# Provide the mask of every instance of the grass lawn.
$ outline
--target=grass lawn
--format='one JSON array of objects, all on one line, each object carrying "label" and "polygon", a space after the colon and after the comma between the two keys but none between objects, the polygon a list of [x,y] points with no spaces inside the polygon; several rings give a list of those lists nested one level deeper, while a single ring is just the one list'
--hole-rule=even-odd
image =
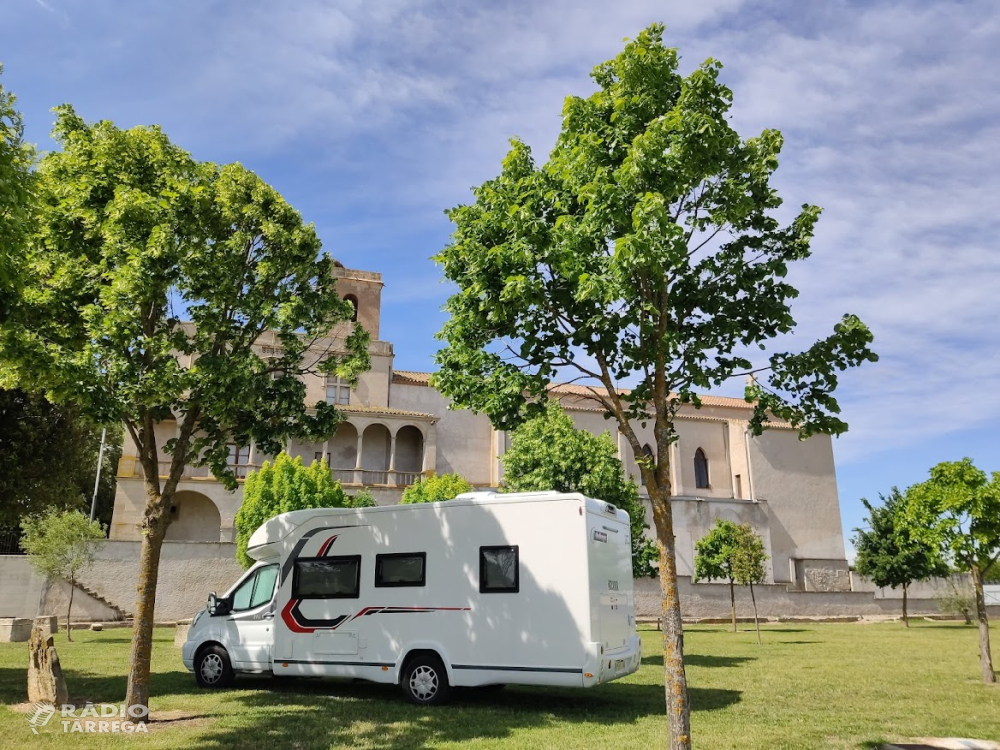
[{"label": "grass lawn", "polygon": [[[258,677],[238,679],[234,689],[224,692],[202,691],[182,667],[171,629],[156,630],[152,709],[183,720],[155,724],[149,734],[132,736],[64,734],[56,717],[34,737],[23,714],[10,707],[25,700],[26,643],[0,645],[0,747],[23,748],[73,747],[214,748],[409,748],[470,746],[488,748],[646,748],[663,744],[665,731],[659,633],[645,630],[643,667],[630,678],[588,690],[510,687],[499,693],[459,692],[450,706],[424,710],[405,703],[396,687],[327,680],[281,681]],[[695,746],[706,749],[865,748],[879,741],[921,736],[963,736],[1000,740],[1000,688],[979,684],[976,629],[952,624],[918,622],[907,631],[899,623],[767,625],[760,648],[748,629],[734,635],[721,626],[691,626],[686,632]],[[128,630],[78,631],[71,645],[60,632],[55,639],[72,699],[117,702],[124,698]]]}]

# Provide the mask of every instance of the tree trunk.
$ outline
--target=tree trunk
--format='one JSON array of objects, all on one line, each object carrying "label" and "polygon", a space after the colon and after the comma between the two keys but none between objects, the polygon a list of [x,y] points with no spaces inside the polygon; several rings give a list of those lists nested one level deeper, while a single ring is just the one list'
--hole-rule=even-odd
[{"label": "tree trunk", "polygon": [[758,645],[761,645],[761,639],[758,615],[753,588],[753,582],[751,581],[749,585],[751,598],[753,606],[755,627],[756,631]]},{"label": "tree trunk", "polygon": [[982,572],[977,562],[970,566],[975,592],[975,599],[978,624],[980,657],[982,678],[985,683],[994,683],[998,681],[993,668],[992,661],[988,615],[986,609],[983,585]]},{"label": "tree trunk", "polygon": [[729,579],[729,584],[731,599],[731,613],[732,629],[735,634],[737,631],[736,610],[735,603],[734,582],[732,578]]},{"label": "tree trunk", "polygon": [[71,611],[75,589],[75,577],[71,577],[70,582],[70,586],[71,586],[67,611],[66,623],[67,633],[67,640],[71,642],[72,641],[71,632]]},{"label": "tree trunk", "polygon": [[662,488],[650,488],[650,498],[653,509],[659,552],[659,575],[662,595],[663,655],[665,689],[670,750],[691,750],[690,717],[690,705],[683,656],[683,629],[677,580],[675,544],[669,494],[665,497]]},{"label": "tree trunk", "polygon": [[909,628],[907,599],[908,593],[908,584],[903,584],[902,610],[904,625]]},{"label": "tree trunk", "polygon": [[148,716],[150,688],[151,658],[155,603],[159,564],[162,545],[170,518],[166,509],[172,499],[177,480],[168,481],[162,493],[159,488],[158,465],[155,461],[149,461],[149,466],[144,468],[147,500],[142,529],[142,540],[136,589],[137,593],[130,653],[126,700],[125,704],[128,710],[135,706],[142,706],[146,712],[133,720],[145,721]]}]

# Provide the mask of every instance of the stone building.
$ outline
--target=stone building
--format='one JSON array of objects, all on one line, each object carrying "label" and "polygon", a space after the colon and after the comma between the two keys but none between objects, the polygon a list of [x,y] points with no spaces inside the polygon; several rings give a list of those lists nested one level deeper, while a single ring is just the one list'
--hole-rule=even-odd
[{"label": "stone building", "polygon": [[[679,574],[691,575],[695,542],[720,518],[751,523],[763,538],[770,555],[770,582],[813,591],[850,590],[830,437],[816,436],[802,442],[790,426],[778,423],[756,439],[746,431],[751,408],[741,399],[705,396],[700,409],[684,405],[678,417],[679,441],[672,447],[673,486]],[[448,408],[448,400],[429,384],[429,373],[394,370],[392,344],[379,339],[382,275],[337,267],[338,292],[355,306],[356,320],[370,332],[371,368],[353,388],[337,379],[315,376],[306,382],[309,403],[325,399],[342,409],[347,419],[322,443],[289,442],[286,451],[308,463],[325,456],[334,475],[351,492],[367,487],[379,504],[397,503],[404,488],[426,472],[458,473],[479,488],[496,487],[502,480],[501,456],[508,446],[509,435],[494,430],[485,416]],[[178,488],[167,540],[228,542],[234,539],[234,519],[243,491],[228,492],[205,468],[188,468]],[[118,473],[116,501],[110,535],[113,540],[136,540],[145,498],[134,447],[127,436]],[[552,391],[578,426],[596,433],[609,431],[617,443],[627,474],[640,476],[631,447],[595,405],[583,396],[583,386],[555,386]],[[230,461],[239,479],[268,459],[252,446],[231,446]],[[174,422],[158,424],[158,441],[161,445],[177,430]],[[266,359],[278,342],[265,336],[258,343],[259,354]],[[334,331],[322,346],[337,345],[353,323]],[[641,442],[653,446],[652,427],[638,430]]]}]

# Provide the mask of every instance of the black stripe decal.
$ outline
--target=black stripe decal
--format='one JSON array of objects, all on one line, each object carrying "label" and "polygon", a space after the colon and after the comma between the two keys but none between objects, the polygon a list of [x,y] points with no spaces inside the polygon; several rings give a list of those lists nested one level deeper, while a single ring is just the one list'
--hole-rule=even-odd
[{"label": "black stripe decal", "polygon": [[355,661],[326,661],[304,660],[294,660],[284,659],[279,661],[283,664],[316,665],[337,665],[360,666],[387,667],[394,667],[393,663]]},{"label": "black stripe decal", "polygon": [[582,674],[584,669],[570,668],[535,667],[500,666],[496,665],[463,665],[453,664],[451,668],[461,670],[511,671],[535,672],[554,673],[563,673]]}]

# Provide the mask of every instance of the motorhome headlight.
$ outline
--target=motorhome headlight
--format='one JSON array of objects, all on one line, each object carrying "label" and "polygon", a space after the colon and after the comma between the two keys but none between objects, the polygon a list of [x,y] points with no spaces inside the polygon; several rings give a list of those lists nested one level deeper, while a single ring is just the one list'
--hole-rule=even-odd
[{"label": "motorhome headlight", "polygon": [[203,609],[198,612],[193,619],[190,626],[192,630],[196,627],[199,621],[205,613],[206,610]]}]

